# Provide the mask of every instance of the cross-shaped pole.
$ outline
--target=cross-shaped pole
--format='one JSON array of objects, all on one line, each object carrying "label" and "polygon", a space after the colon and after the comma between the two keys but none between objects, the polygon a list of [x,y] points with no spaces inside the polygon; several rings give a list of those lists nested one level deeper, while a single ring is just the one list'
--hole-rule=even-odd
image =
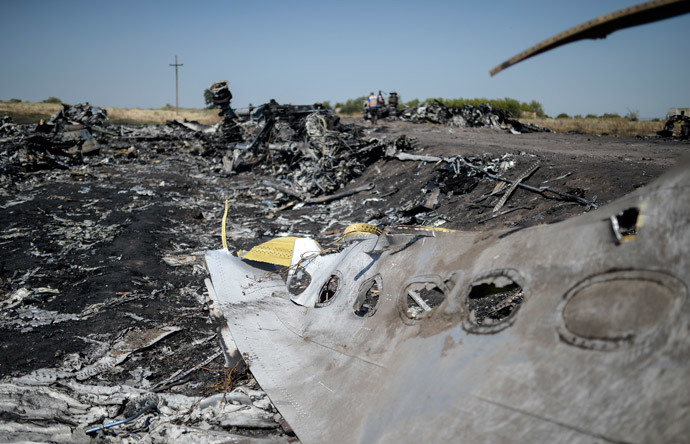
[{"label": "cross-shaped pole", "polygon": [[176,114],[178,114],[178,108],[179,104],[178,97],[178,66],[183,66],[183,64],[178,64],[177,56],[175,54],[175,63],[173,64],[168,65],[170,66],[174,66],[175,68],[175,73],[176,93]]}]

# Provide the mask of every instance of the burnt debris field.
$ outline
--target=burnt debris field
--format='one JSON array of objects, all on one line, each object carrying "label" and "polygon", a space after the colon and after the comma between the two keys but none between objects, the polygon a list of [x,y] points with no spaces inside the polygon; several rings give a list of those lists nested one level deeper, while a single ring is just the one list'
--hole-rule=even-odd
[{"label": "burnt debris field", "polygon": [[227,320],[209,298],[203,252],[222,248],[221,224],[227,200],[226,238],[229,251],[245,250],[282,235],[314,238],[325,248],[334,247],[349,225],[361,222],[379,227],[422,226],[481,232],[496,229],[511,231],[562,221],[598,208],[650,183],[679,162],[690,147],[687,141],[658,137],[623,138],[527,131],[514,122],[504,128],[504,119],[487,118],[484,125],[459,124],[380,120],[376,126],[355,118],[340,119],[327,110],[267,104],[260,118],[227,118],[215,128],[184,121],[159,126],[109,125],[102,110],[86,105],[72,106],[40,125],[16,125],[5,119],[0,132],[0,347],[0,432],[6,441],[89,442],[98,435],[102,441],[139,440],[146,442],[233,442],[248,436],[260,442],[286,442],[298,439],[251,373],[251,363],[235,359],[223,339]]}]

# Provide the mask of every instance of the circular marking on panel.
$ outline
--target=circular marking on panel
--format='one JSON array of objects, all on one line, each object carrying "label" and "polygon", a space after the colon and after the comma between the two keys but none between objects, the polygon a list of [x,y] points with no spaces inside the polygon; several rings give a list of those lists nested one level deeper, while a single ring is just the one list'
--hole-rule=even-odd
[{"label": "circular marking on panel", "polygon": [[668,325],[679,311],[686,298],[687,288],[682,282],[665,273],[643,270],[627,270],[597,275],[582,282],[567,292],[559,307],[559,335],[565,342],[579,347],[600,350],[614,350],[620,347],[639,343],[645,341],[658,333],[663,334],[663,326]]}]

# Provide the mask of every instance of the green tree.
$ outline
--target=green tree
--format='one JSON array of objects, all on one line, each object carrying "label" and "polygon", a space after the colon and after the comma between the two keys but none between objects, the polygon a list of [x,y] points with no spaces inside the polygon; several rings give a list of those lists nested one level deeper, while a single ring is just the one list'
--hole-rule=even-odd
[{"label": "green tree", "polygon": [[213,109],[218,107],[213,101],[213,96],[210,90],[211,89],[206,88],[204,91],[204,101],[206,105],[206,109]]},{"label": "green tree", "polygon": [[48,99],[43,100],[42,103],[62,103],[62,102],[59,98],[50,96]]},{"label": "green tree", "polygon": [[411,107],[413,108],[419,106],[420,102],[420,100],[416,98],[405,103],[405,107]]},{"label": "green tree", "polygon": [[521,105],[520,102],[514,99],[507,97],[503,99],[498,101],[497,105],[499,105],[498,107],[510,112],[514,117],[519,117],[521,109]]},{"label": "green tree", "polygon": [[566,113],[561,113],[555,117],[557,118],[555,119],[568,119],[571,117]]},{"label": "green tree", "polygon": [[[495,108],[501,109],[510,112],[514,117],[519,117],[522,112],[533,112],[539,117],[543,118],[545,115],[542,105],[535,100],[529,103],[523,102],[507,97],[500,99],[475,98],[473,99],[458,98],[454,99],[434,98],[426,99],[423,103],[432,104],[436,99],[449,107],[460,107],[468,105],[477,107],[486,103]],[[408,101],[408,106],[411,106]]]},{"label": "green tree", "polygon": [[543,109],[543,107],[541,103],[535,100],[533,100],[527,104],[528,111],[536,113],[537,117],[541,118],[545,118],[545,113]]},{"label": "green tree", "polygon": [[349,99],[344,103],[337,102],[335,105],[336,112],[344,114],[354,114],[362,112],[363,108],[363,105],[367,98],[366,96],[362,96],[354,99]]},{"label": "green tree", "polygon": [[639,119],[639,110],[634,110],[628,109],[628,113],[624,117],[630,121],[638,121]]}]

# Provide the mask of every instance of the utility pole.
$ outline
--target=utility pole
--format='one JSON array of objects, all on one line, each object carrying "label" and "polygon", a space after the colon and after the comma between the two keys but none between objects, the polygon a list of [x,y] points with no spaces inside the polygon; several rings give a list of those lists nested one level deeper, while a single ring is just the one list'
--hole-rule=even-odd
[{"label": "utility pole", "polygon": [[179,104],[178,97],[178,66],[183,66],[183,64],[178,64],[177,55],[175,55],[175,63],[173,64],[168,65],[170,66],[174,66],[175,68],[175,73],[176,93],[176,116],[178,113],[178,108]]}]

